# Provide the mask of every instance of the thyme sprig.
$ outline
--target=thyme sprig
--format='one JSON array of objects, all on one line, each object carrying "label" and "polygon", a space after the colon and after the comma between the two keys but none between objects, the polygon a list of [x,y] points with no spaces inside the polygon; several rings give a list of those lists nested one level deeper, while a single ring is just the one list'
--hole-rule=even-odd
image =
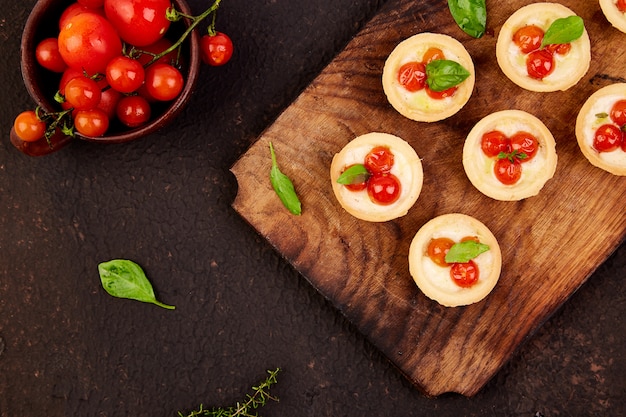
[{"label": "thyme sprig", "polygon": [[198,410],[193,411],[188,414],[178,413],[178,417],[197,417],[201,416],[216,417],[258,417],[256,409],[266,405],[268,400],[279,401],[277,397],[270,395],[270,387],[278,382],[276,377],[281,368],[267,371],[269,376],[257,386],[252,387],[253,394],[247,394],[245,402],[238,402],[233,406],[207,409],[201,404]]}]

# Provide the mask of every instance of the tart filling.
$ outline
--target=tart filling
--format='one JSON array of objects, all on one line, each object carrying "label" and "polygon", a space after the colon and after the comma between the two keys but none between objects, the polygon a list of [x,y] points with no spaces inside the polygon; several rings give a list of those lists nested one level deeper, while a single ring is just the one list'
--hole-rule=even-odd
[{"label": "tart filling", "polygon": [[[333,157],[330,169],[330,174],[333,191],[340,205],[349,213],[358,219],[374,222],[382,222],[394,219],[405,215],[418,198],[422,188],[423,180],[423,171],[421,161],[413,148],[405,140],[390,134],[377,132],[373,132],[355,138]],[[363,164],[366,157],[374,148],[386,148],[393,156],[393,163],[387,173],[395,177],[399,182],[399,193],[393,202],[382,204],[372,199],[367,188],[355,191],[337,181],[347,168],[359,164]]]},{"label": "tart filling", "polygon": [[614,27],[623,32],[626,33],[626,11],[621,11],[618,7],[616,0],[600,0],[599,3],[602,10],[604,14],[607,19]]},{"label": "tart filling", "polygon": [[[480,301],[490,293],[495,286],[500,276],[502,260],[501,252],[497,240],[490,230],[480,221],[468,215],[457,213],[452,213],[439,216],[426,223],[416,234],[411,243],[409,251],[409,270],[416,284],[425,295],[445,306],[452,307],[466,305]],[[460,286],[451,276],[452,264],[443,266],[433,260],[429,254],[429,246],[434,239],[446,238],[458,243],[469,236],[488,248],[472,259],[478,271],[478,278],[471,286]]]},{"label": "tart filling", "polygon": [[[531,114],[518,110],[506,110],[493,113],[480,120],[472,129],[466,139],[463,151],[463,165],[468,178],[477,189],[487,196],[497,200],[506,201],[512,201],[524,199],[538,194],[548,180],[552,178],[555,172],[557,163],[556,145],[553,135],[540,120]],[[537,140],[536,153],[530,159],[528,154],[524,159],[524,150],[517,152],[511,149],[503,151],[505,155],[489,156],[483,149],[483,141],[486,134],[496,131],[500,132],[509,139],[522,132],[532,135]],[[501,158],[514,159],[519,158],[521,173],[519,180],[512,184],[504,184],[496,174],[496,166]]]},{"label": "tart filling", "polygon": [[571,47],[567,53],[553,53],[554,65],[552,72],[543,78],[539,79],[529,76],[526,60],[529,54],[523,53],[514,41],[514,36],[517,31],[525,26],[534,25],[541,29],[545,32],[555,20],[575,15],[575,13],[565,6],[555,3],[536,3],[522,7],[510,16],[501,28],[496,45],[496,55],[498,64],[505,75],[518,86],[531,91],[542,92],[549,92],[561,90],[566,90],[576,84],[585,74],[589,67],[591,57],[590,50],[590,41],[586,29],[583,29],[582,36],[570,43]]},{"label": "tart filling", "polygon": [[[473,63],[470,55],[461,43],[448,35],[431,33],[419,33],[399,43],[388,57],[384,66],[382,80],[383,88],[389,102],[399,113],[408,118],[416,121],[433,122],[447,118],[458,112],[468,101],[472,93],[475,80],[475,72]],[[452,95],[444,98],[433,98],[428,95],[425,88],[418,91],[409,91],[399,81],[398,74],[403,65],[414,62],[423,62],[426,52],[432,48],[439,49],[443,54],[445,60],[449,60],[459,64],[469,72],[469,76],[460,83]]]}]

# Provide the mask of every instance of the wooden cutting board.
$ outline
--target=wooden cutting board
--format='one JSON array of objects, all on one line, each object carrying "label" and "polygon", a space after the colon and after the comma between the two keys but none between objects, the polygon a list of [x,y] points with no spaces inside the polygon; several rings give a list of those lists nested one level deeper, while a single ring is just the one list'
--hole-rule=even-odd
[{"label": "wooden cutting board", "polygon": [[[590,165],[579,150],[574,133],[576,114],[588,96],[604,85],[625,81],[626,57],[626,34],[611,28],[596,1],[578,0],[561,1],[583,18],[592,42],[592,63],[587,75],[567,92],[535,93],[518,88],[501,73],[494,56],[498,31],[509,15],[531,1],[488,1],[488,33],[479,40],[464,34],[453,22],[445,1],[389,0],[383,8],[258,140],[232,168],[240,188],[232,206],[357,327],[416,386],[430,396],[452,391],[468,396],[476,394],[529,336],[576,291],[626,236],[626,177],[614,176]],[[485,300],[466,307],[446,308],[423,296],[408,273],[408,249],[415,232],[432,217],[451,212],[469,213],[486,224],[499,240],[503,254],[503,270],[497,286]],[[480,194],[467,179],[462,164],[462,149],[466,133],[485,115],[503,109],[522,109],[539,117],[556,136],[558,159],[557,171],[538,196],[519,202],[499,202]],[[380,224],[359,221],[343,211],[332,193],[328,170],[334,154],[356,136],[373,131],[392,133],[408,141],[422,159],[425,177],[423,190],[415,205],[404,218]],[[386,57],[399,42],[412,35],[423,31],[446,33],[461,41],[475,60],[477,82],[471,99],[459,113],[444,121],[429,124],[411,121],[398,114],[388,103],[382,90],[381,75]],[[282,205],[270,185],[270,140],[274,145],[281,170],[292,178],[303,205],[302,216],[293,216]]]}]

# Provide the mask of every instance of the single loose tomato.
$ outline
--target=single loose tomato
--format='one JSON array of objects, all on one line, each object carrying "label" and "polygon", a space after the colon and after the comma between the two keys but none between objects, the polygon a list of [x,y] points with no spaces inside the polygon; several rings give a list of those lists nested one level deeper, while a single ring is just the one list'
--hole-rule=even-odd
[{"label": "single loose tomato", "polygon": [[535,25],[528,25],[519,29],[514,33],[513,37],[513,41],[520,49],[522,53],[527,54],[538,49],[542,42],[544,35],[544,31],[539,27]]},{"label": "single loose tomato", "polygon": [[442,91],[433,91],[435,90],[431,90],[427,83],[425,87],[426,88],[426,92],[429,97],[433,99],[440,100],[453,96],[457,89],[457,87],[456,86]]},{"label": "single loose tomato", "polygon": [[93,79],[83,76],[79,76],[73,78],[66,83],[64,90],[65,99],[70,106],[77,110],[87,110],[95,108],[100,103],[101,97],[101,90],[97,83]]},{"label": "single loose tomato", "polygon": [[516,158],[505,157],[497,159],[494,165],[494,173],[496,177],[502,184],[507,185],[512,185],[518,182],[521,177],[522,170],[520,161]]},{"label": "single loose tomato", "polygon": [[617,100],[612,107],[610,114],[611,120],[623,129],[626,124],[626,100]]},{"label": "single loose tomato", "polygon": [[168,101],[173,99],[179,95],[182,90],[184,82],[182,75],[175,67],[167,64],[158,63],[150,66],[147,68],[145,76],[145,85],[147,93],[153,98],[160,101]]},{"label": "single loose tomato", "polygon": [[40,120],[35,111],[29,110],[21,113],[14,119],[14,130],[17,136],[22,140],[26,142],[33,142],[43,138],[47,127],[45,122]]},{"label": "single loose tomato", "polygon": [[430,259],[436,264],[442,267],[446,267],[450,265],[445,261],[445,257],[449,250],[454,245],[454,241],[452,239],[445,237],[440,237],[438,238],[434,238],[430,240],[427,249],[427,254]]},{"label": "single loose tomato", "polygon": [[622,139],[624,135],[620,128],[612,124],[603,124],[595,132],[593,146],[598,152],[610,152],[616,150],[622,143]]},{"label": "single loose tomato", "polygon": [[220,66],[226,64],[231,59],[234,49],[232,41],[229,36],[221,32],[216,32],[214,35],[208,34],[201,37],[200,44],[202,61],[212,66]]},{"label": "single loose tomato", "polygon": [[64,60],[70,67],[85,71],[90,75],[104,72],[109,61],[122,53],[122,43],[114,27],[103,17],[94,13],[85,12],[72,17],[61,30],[58,37],[59,51]]},{"label": "single loose tomato", "polygon": [[510,142],[506,135],[503,132],[496,130],[483,134],[481,141],[481,148],[484,154],[489,157],[497,157],[501,152],[508,153],[511,151]]},{"label": "single loose tomato", "polygon": [[388,147],[382,146],[377,146],[372,149],[366,156],[364,165],[369,172],[373,174],[384,173],[388,173],[391,169],[394,163],[394,156]]},{"label": "single loose tomato", "polygon": [[478,267],[474,261],[470,260],[470,261],[463,263],[454,263],[451,268],[450,273],[451,277],[456,284],[461,287],[465,288],[473,286],[477,282],[479,278],[479,271]]},{"label": "single loose tomato", "polygon": [[422,61],[425,65],[433,61],[445,59],[445,55],[443,51],[439,48],[435,47],[429,47],[427,51],[423,54]]},{"label": "single loose tomato", "polygon": [[109,128],[109,118],[103,110],[96,108],[95,109],[85,110],[79,110],[74,113],[74,125],[77,132],[86,136],[96,137],[103,136]]},{"label": "single loose tomato", "polygon": [[59,53],[58,42],[58,38],[46,38],[39,43],[36,47],[35,54],[37,62],[43,67],[51,71],[59,73],[64,72],[67,67],[67,65]]},{"label": "single loose tomato", "polygon": [[543,49],[539,50],[535,50],[528,54],[526,61],[528,75],[533,78],[541,80],[550,74],[554,71],[554,62],[553,55],[547,49]]},{"label": "single loose tomato", "polygon": [[381,205],[388,205],[393,203],[398,200],[401,190],[401,186],[397,177],[389,173],[385,173],[383,174],[377,174],[373,175],[369,178],[367,187],[368,193],[372,201]]},{"label": "single loose tomato", "polygon": [[419,62],[408,62],[400,67],[397,77],[399,83],[409,92],[415,92],[424,88],[426,80],[426,68],[424,64]]},{"label": "single loose tomato", "polygon": [[166,32],[170,26],[170,22],[167,18],[166,13],[171,4],[170,0],[104,0],[104,10],[106,15],[109,20],[117,30],[121,39],[130,44],[138,47],[152,44],[162,37]]},{"label": "single loose tomato", "polygon": [[136,91],[143,84],[145,76],[145,72],[144,68],[140,62],[134,59],[124,56],[119,56],[112,59],[107,65],[105,73],[106,79],[110,87],[122,93],[130,93]]},{"label": "single loose tomato", "polygon": [[528,132],[522,131],[516,133],[510,138],[511,146],[511,150],[520,152],[525,154],[525,157],[521,159],[521,162],[526,162],[532,159],[536,154],[538,150],[538,141],[535,136]]}]

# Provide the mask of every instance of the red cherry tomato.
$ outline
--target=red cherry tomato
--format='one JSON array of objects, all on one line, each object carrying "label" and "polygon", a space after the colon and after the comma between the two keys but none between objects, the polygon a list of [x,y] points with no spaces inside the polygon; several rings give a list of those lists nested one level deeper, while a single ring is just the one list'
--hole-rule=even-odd
[{"label": "red cherry tomato", "polygon": [[[367,187],[367,180],[369,177],[364,175],[363,177],[363,181],[361,182],[357,182],[350,184],[346,184],[345,187],[351,191],[356,192],[362,191],[366,189]],[[344,171],[350,168],[355,165],[351,165],[346,167]]]},{"label": "red cherry tomato", "polygon": [[439,100],[444,99],[448,97],[451,97],[456,92],[457,88],[456,86],[442,91],[432,91],[426,83],[425,89],[426,87],[426,92],[429,97],[433,99]]},{"label": "red cherry tomato", "polygon": [[106,66],[111,59],[121,54],[122,50],[122,43],[113,26],[103,17],[94,13],[85,12],[72,17],[61,30],[58,37],[59,51],[64,60],[70,67],[81,70],[85,70],[90,76],[98,73],[104,73]]},{"label": "red cherry tomato", "polygon": [[387,173],[390,171],[394,163],[394,156],[388,147],[378,146],[374,148],[366,155],[364,164],[367,170],[372,174]]},{"label": "red cherry tomato", "polygon": [[104,10],[101,8],[92,8],[84,6],[76,2],[77,3],[73,3],[64,10],[59,20],[59,31],[63,28],[71,18],[77,15],[85,12],[89,12],[98,14],[105,17]]},{"label": "red cherry tomato", "polygon": [[626,124],[626,100],[620,100],[613,104],[610,114],[611,120],[623,129]]},{"label": "red cherry tomato", "polygon": [[171,5],[170,0],[104,0],[104,10],[106,15],[109,20],[117,30],[121,39],[130,44],[138,47],[152,44],[164,36],[170,25],[170,21],[167,19],[166,12]]},{"label": "red cherry tomato", "polygon": [[495,161],[494,168],[494,173],[496,177],[502,184],[507,185],[512,185],[518,182],[521,177],[521,165],[520,161],[516,158],[512,158],[513,160],[506,158],[501,158]]},{"label": "red cherry tomato", "polygon": [[144,125],[149,121],[151,114],[151,106],[145,98],[135,95],[137,96],[126,96],[121,99],[118,104],[116,113],[119,120],[125,125],[132,128],[138,127]]},{"label": "red cherry tomato", "polygon": [[144,68],[140,62],[134,59],[124,56],[119,56],[112,59],[107,65],[105,73],[106,79],[110,87],[122,93],[130,93],[136,91],[143,84],[145,76],[145,72]]},{"label": "red cherry tomato", "polygon": [[533,51],[538,50],[540,46],[544,36],[544,31],[536,25],[528,25],[519,29],[514,33],[513,37],[513,41],[520,49],[522,53],[527,54]]},{"label": "red cherry tomato", "polygon": [[384,174],[377,174],[373,175],[369,178],[367,187],[368,193],[372,201],[381,205],[388,205],[393,203],[398,200],[401,190],[400,180],[392,174],[386,173]]},{"label": "red cherry tomato", "polygon": [[[141,47],[141,51],[149,52],[140,55],[136,59],[144,66],[154,59],[152,54],[157,55],[171,47],[173,42],[166,38],[162,38],[151,44]],[[165,55],[155,62],[163,63],[178,66],[174,64],[184,65],[184,62],[180,62],[183,57],[178,54],[176,49]]]},{"label": "red cherry tomato", "polygon": [[201,37],[200,44],[202,61],[212,66],[220,66],[226,64],[231,59],[233,52],[233,43],[229,36],[221,32],[216,32],[215,35],[207,34]]},{"label": "red cherry tomato", "polygon": [[521,131],[515,134],[510,138],[511,146],[512,151],[517,151],[526,155],[526,157],[520,160],[521,163],[526,162],[532,159],[536,154],[538,150],[538,142],[536,138],[531,134],[527,132]]},{"label": "red cherry tomato", "polygon": [[496,130],[485,133],[482,137],[481,142],[481,148],[484,154],[489,157],[496,157],[502,152],[506,153],[510,153],[511,149],[510,142],[506,135],[500,131]]},{"label": "red cherry tomato", "polygon": [[147,68],[145,76],[145,85],[147,93],[156,100],[161,101],[168,101],[173,99],[179,95],[182,90],[184,82],[182,75],[175,67],[167,64],[158,63],[150,66]]},{"label": "red cherry tomato", "polygon": [[621,145],[624,132],[621,131],[620,128],[612,124],[604,124],[599,127],[595,132],[594,137],[593,147],[599,152],[608,152],[616,150]]},{"label": "red cherry tomato", "polygon": [[424,63],[414,62],[410,62],[401,66],[398,72],[397,78],[399,83],[409,92],[415,92],[424,88],[426,80],[426,71]]},{"label": "red cherry tomato", "polygon": [[474,261],[471,260],[465,263],[454,263],[451,268],[450,273],[451,277],[456,284],[461,287],[465,288],[473,286],[477,282],[479,278],[479,271],[478,267]]},{"label": "red cherry tomato", "polygon": [[104,0],[76,0],[77,2],[78,3],[85,7],[93,9],[99,8],[103,6],[104,4]]},{"label": "red cherry tomato", "polygon": [[563,44],[555,44],[547,45],[546,48],[549,51],[553,54],[566,55],[571,49],[571,45],[570,43],[567,43]]},{"label": "red cherry tomato", "polygon": [[64,72],[67,67],[67,65],[59,53],[58,42],[58,38],[46,38],[37,45],[35,52],[37,62],[43,67],[51,71],[60,73]]},{"label": "red cherry tomato", "polygon": [[33,142],[43,138],[46,130],[46,124],[39,119],[35,111],[29,110],[19,114],[14,121],[14,130],[16,134],[22,141],[29,142]]},{"label": "red cherry tomato", "polygon": [[116,112],[117,104],[122,97],[122,93],[119,92],[111,88],[107,88],[102,91],[100,102],[97,107],[102,110],[106,113],[110,120],[116,116]]},{"label": "red cherry tomato", "polygon": [[616,5],[620,12],[626,12],[626,0],[617,0],[617,1]]},{"label": "red cherry tomato", "polygon": [[96,108],[95,109],[85,110],[79,110],[74,113],[74,125],[77,132],[85,136],[98,137],[104,135],[108,129],[109,125],[109,118],[103,110]]},{"label": "red cherry tomato", "polygon": [[73,78],[66,83],[64,90],[65,99],[70,106],[77,110],[87,110],[95,108],[100,103],[101,97],[101,89],[93,79],[83,76],[79,76]]},{"label": "red cherry tomato", "polygon": [[554,62],[553,55],[547,49],[543,49],[539,50],[535,50],[528,54],[526,62],[528,75],[533,78],[541,80],[553,72],[554,68]]},{"label": "red cherry tomato", "polygon": [[427,254],[432,261],[436,264],[442,267],[446,267],[450,265],[445,261],[445,257],[449,250],[454,245],[454,241],[452,239],[444,237],[440,237],[431,239],[428,245],[427,250]]},{"label": "red cherry tomato", "polygon": [[424,54],[422,58],[422,61],[424,65],[436,60],[440,60],[445,59],[445,56],[443,52],[440,48],[434,47],[429,47],[429,48]]}]

